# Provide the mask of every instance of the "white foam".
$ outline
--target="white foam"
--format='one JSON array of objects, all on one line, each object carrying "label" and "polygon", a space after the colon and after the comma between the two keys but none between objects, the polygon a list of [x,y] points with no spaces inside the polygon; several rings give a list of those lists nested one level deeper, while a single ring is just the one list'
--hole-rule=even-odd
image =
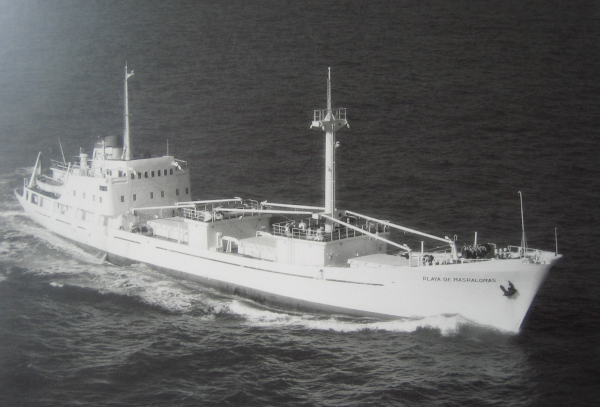
[{"label": "white foam", "polygon": [[26,216],[25,212],[23,211],[15,210],[11,210],[9,211],[4,211],[0,212],[0,217],[7,218],[9,218],[17,216]]},{"label": "white foam", "polygon": [[17,229],[22,236],[31,235],[36,239],[43,241],[50,249],[56,250],[62,253],[66,253],[68,256],[87,263],[100,264],[105,263],[102,258],[95,255],[84,250],[71,241],[62,238],[45,228],[39,226],[28,219],[19,219],[13,218],[14,223],[10,225],[12,229]]},{"label": "white foam", "polygon": [[172,278],[143,264],[135,264],[129,267],[124,267],[104,265],[95,266],[86,270],[86,277],[77,281],[77,285],[86,286],[102,292],[107,292],[139,298],[143,302],[172,312],[187,313],[199,311],[213,318],[215,314],[227,308],[226,300],[212,299],[202,287],[193,285],[189,286],[183,281]]},{"label": "white foam", "polygon": [[266,327],[286,326],[295,327],[303,327],[307,329],[328,330],[339,332],[356,332],[365,330],[399,332],[414,332],[421,328],[439,329],[442,335],[450,335],[458,332],[459,326],[468,322],[458,315],[445,316],[440,315],[422,318],[409,318],[389,321],[373,320],[362,320],[332,316],[326,318],[309,314],[299,315],[280,313],[254,307],[240,300],[233,300],[229,306],[230,312],[242,316],[248,325]]}]

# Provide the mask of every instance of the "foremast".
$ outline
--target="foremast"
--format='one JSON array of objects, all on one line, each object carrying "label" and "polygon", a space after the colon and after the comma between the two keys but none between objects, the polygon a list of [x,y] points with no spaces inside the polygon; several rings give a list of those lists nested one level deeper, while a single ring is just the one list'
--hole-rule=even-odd
[{"label": "foremast", "polygon": [[122,159],[128,161],[132,159],[132,154],[130,138],[129,129],[129,120],[128,97],[128,83],[127,85],[128,78],[134,75],[134,71],[129,72],[126,64],[125,68],[124,91],[125,98],[124,105],[124,129],[123,146],[123,150]]},{"label": "foremast", "polygon": [[[331,92],[331,78],[330,67],[328,71],[327,90],[327,110],[314,110],[314,114],[311,129],[320,129],[325,131],[325,154],[326,158],[325,167],[325,214],[335,218],[336,203],[335,194],[335,183],[336,179],[335,174],[335,150],[337,146],[335,135],[336,131],[344,127],[349,127],[346,118],[346,108],[338,108],[332,109]],[[332,232],[334,223],[332,220],[325,218],[325,233]]]}]

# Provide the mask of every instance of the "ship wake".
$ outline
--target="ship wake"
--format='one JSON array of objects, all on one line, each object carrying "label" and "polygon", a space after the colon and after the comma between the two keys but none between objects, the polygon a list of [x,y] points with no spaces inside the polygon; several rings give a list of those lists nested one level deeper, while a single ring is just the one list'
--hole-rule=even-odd
[{"label": "ship wake", "polygon": [[338,315],[326,316],[310,314],[295,314],[260,308],[249,302],[237,299],[232,301],[228,308],[230,312],[244,318],[246,324],[258,327],[283,327],[340,332],[382,331],[411,333],[424,329],[438,330],[444,336],[452,335],[458,333],[461,327],[470,323],[459,315],[438,315],[422,318],[408,318],[393,320],[381,320],[351,317]]}]

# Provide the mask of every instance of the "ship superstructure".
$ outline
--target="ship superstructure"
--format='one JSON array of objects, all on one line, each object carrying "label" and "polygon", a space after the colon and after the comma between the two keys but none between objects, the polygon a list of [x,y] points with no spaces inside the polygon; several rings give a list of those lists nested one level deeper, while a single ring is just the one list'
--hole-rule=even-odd
[{"label": "ship superstructure", "polygon": [[[492,244],[474,244],[458,248],[454,239],[434,236],[373,217],[336,207],[335,168],[336,132],[348,126],[345,109],[331,107],[331,76],[327,80],[327,109],[314,110],[311,128],[325,132],[325,198],[323,207],[254,201],[237,197],[218,200],[192,200],[187,164],[171,156],[135,158],[129,133],[127,80],[134,74],[125,68],[124,136],[106,136],[95,143],[91,158],[81,150],[77,162],[51,161],[50,170],[43,171],[40,154],[31,178],[15,191],[17,198],[32,219],[58,234],[104,254],[112,262],[144,262],[179,277],[193,280],[265,303],[301,309],[383,318],[406,318],[458,313],[470,322],[517,332],[532,301],[551,268],[562,257],[557,253],[527,248],[523,242],[520,246],[499,248]],[[420,236],[424,240],[437,242],[435,249],[427,251],[424,243],[415,248],[389,238],[393,229]]]}]

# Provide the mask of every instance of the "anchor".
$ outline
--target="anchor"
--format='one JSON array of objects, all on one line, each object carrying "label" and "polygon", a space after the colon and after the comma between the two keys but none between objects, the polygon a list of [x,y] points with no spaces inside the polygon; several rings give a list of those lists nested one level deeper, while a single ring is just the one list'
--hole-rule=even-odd
[{"label": "anchor", "polygon": [[505,289],[504,286],[500,285],[500,287],[504,294],[504,296],[507,296],[508,298],[512,297],[516,292],[517,294],[517,290],[512,283],[512,282],[509,281],[508,289]]}]

